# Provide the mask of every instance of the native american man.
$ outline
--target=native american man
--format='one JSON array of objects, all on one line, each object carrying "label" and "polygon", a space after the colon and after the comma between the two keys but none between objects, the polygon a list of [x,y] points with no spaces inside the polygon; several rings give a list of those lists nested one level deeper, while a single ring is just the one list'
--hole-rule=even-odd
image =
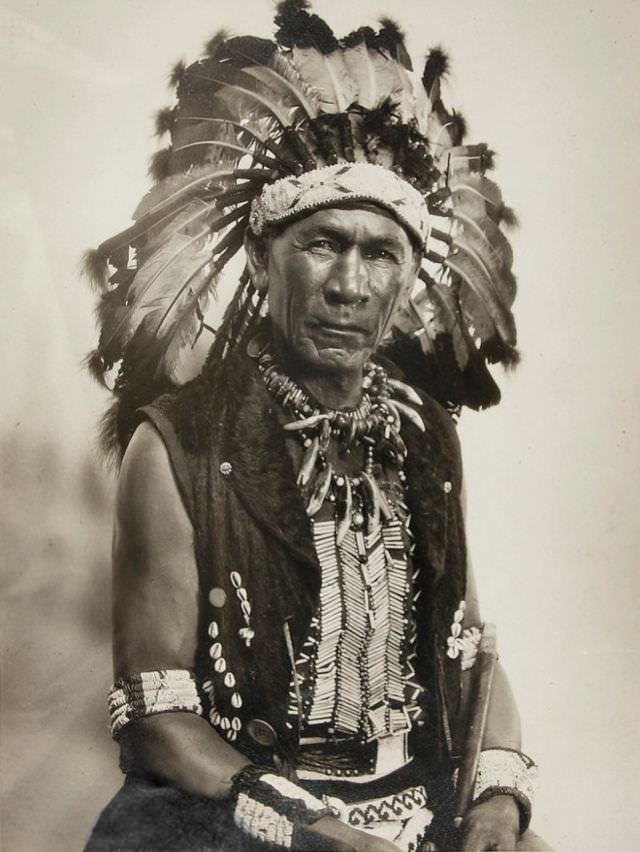
[{"label": "native american man", "polygon": [[[365,27],[341,41],[298,0],[279,5],[277,41],[216,36],[204,60],[178,71],[178,105],[161,119],[173,133],[158,184],[139,207],[134,225],[98,251],[116,270],[104,287],[101,340],[92,365],[104,373],[117,363],[119,408],[111,426],[124,452],[117,502],[114,548],[114,683],[109,706],[128,781],[99,818],[87,849],[250,850],[264,848],[373,850],[546,848],[528,830],[535,764],[521,752],[519,720],[506,678],[499,666],[494,678],[473,796],[459,831],[452,830],[458,760],[465,741],[473,670],[483,628],[465,550],[460,457],[452,411],[496,401],[486,362],[514,358],[515,331],[509,309],[514,293],[508,245],[498,226],[504,213],[496,186],[485,177],[486,147],[461,145],[462,127],[443,107],[439,89],[445,59],[432,52],[417,93],[408,75],[409,60],[397,27],[386,21],[379,33]],[[246,269],[199,375],[179,388],[179,365],[193,339],[209,332],[203,305],[227,259],[244,244]]]}]

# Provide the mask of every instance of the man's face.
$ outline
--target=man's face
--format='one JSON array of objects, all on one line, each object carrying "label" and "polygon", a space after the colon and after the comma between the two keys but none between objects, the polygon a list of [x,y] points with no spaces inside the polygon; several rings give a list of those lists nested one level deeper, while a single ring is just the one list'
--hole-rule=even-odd
[{"label": "man's face", "polygon": [[343,373],[359,370],[379,344],[389,327],[397,304],[406,297],[415,278],[417,262],[411,243],[404,229],[388,215],[370,209],[333,208],[318,211],[290,225],[278,236],[269,240],[266,259],[270,315],[280,342],[285,348],[287,357],[295,360],[297,365],[312,371]]}]

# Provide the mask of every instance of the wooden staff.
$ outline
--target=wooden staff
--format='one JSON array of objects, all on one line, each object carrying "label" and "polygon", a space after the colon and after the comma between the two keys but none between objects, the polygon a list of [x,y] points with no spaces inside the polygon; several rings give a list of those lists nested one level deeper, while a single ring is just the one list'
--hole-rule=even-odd
[{"label": "wooden staff", "polygon": [[494,676],[498,656],[497,652],[496,629],[495,624],[485,624],[474,667],[474,690],[470,711],[470,723],[459,771],[454,822],[456,829],[460,826],[472,800],[481,748],[484,735]]}]

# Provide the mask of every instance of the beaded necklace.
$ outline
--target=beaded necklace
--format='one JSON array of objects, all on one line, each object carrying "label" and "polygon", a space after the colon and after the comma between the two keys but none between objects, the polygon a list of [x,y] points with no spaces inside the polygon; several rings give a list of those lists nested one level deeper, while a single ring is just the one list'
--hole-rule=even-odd
[{"label": "beaded necklace", "polygon": [[[384,521],[396,516],[396,498],[390,489],[385,493],[378,480],[383,465],[395,467],[400,484],[405,481],[404,464],[407,451],[400,433],[401,417],[408,419],[424,432],[422,417],[407,402],[420,406],[422,402],[413,389],[402,382],[390,378],[380,365],[369,362],[365,365],[362,384],[362,398],[358,406],[352,409],[333,409],[322,406],[292,379],[279,370],[272,356],[266,352],[258,359],[258,369],[268,390],[281,405],[292,413],[294,419],[284,425],[284,430],[298,439],[303,449],[303,457],[297,475],[297,484],[304,498],[307,514],[313,519],[326,501],[334,504],[337,524],[337,543],[341,543],[349,528],[373,531]],[[366,453],[363,468],[355,477],[336,472],[328,457],[330,441],[336,441],[341,455],[361,445]]]}]

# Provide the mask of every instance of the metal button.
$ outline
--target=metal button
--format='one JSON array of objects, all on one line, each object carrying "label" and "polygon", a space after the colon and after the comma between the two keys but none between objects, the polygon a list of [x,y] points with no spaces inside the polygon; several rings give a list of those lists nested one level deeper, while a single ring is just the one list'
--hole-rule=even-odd
[{"label": "metal button", "polygon": [[247,731],[254,741],[260,745],[268,747],[276,745],[277,739],[277,735],[271,724],[259,719],[251,719],[247,724]]},{"label": "metal button", "polygon": [[451,482],[447,480],[443,484],[443,489],[445,494],[449,494],[452,490],[452,486],[453,487]]},{"label": "metal button", "polygon": [[220,464],[219,469],[220,473],[224,476],[229,476],[232,472],[233,468],[231,462],[225,461]]},{"label": "metal button", "polygon": [[220,587],[213,587],[210,591],[208,597],[210,602],[213,607],[218,608],[223,607],[226,601],[226,592]]}]

